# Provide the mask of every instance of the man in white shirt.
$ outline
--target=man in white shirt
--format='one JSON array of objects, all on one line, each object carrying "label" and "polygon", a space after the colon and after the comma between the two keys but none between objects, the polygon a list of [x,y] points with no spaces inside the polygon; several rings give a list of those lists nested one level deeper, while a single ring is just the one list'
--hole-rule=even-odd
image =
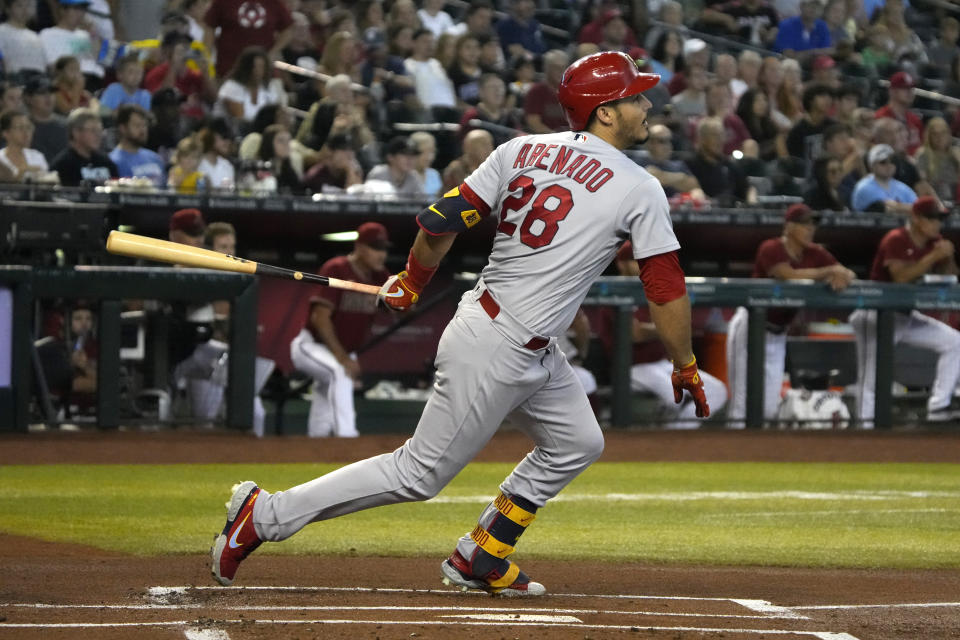
[{"label": "man in white shirt", "polygon": [[89,0],[58,0],[61,7],[60,19],[56,26],[41,30],[40,36],[47,61],[51,63],[63,56],[75,56],[80,63],[82,73],[88,77],[103,78],[105,69],[96,61],[100,42],[94,42],[90,34],[84,27],[86,11],[90,4]]},{"label": "man in white shirt", "polygon": [[46,73],[48,64],[40,37],[36,32],[27,27],[27,22],[35,15],[35,2],[31,0],[13,0],[8,4],[7,13],[7,21],[0,25],[0,53],[2,53],[5,72],[9,75],[16,74],[22,71]]},{"label": "man in white shirt", "polygon": [[404,61],[404,66],[407,72],[415,81],[415,88],[418,100],[428,109],[435,106],[455,108],[456,100],[453,84],[439,61],[433,57],[435,42],[434,34],[428,29],[422,28],[415,32],[413,39],[413,48],[410,57]]},{"label": "man in white shirt", "polygon": [[449,33],[455,27],[455,23],[449,14],[442,10],[446,0],[424,0],[422,8],[418,10],[417,14],[423,27],[429,29],[436,38],[445,33]]}]

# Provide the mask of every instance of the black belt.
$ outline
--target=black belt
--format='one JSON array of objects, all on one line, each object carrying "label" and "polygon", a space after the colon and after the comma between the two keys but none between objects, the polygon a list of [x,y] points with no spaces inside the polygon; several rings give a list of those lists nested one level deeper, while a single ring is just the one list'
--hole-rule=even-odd
[{"label": "black belt", "polygon": [[[479,298],[479,303],[491,319],[495,319],[500,314],[500,307],[486,288]],[[536,351],[549,345],[549,339],[543,337],[535,336],[524,345],[525,348]]]}]

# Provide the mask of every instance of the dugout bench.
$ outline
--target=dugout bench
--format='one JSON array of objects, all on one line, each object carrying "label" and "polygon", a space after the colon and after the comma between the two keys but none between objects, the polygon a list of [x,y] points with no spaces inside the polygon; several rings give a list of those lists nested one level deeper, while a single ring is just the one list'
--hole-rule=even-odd
[{"label": "dugout bench", "polygon": [[85,299],[96,303],[98,340],[100,347],[97,375],[97,425],[102,428],[119,427],[120,390],[121,300],[140,299],[198,303],[229,299],[231,306],[227,400],[227,425],[232,428],[249,429],[253,426],[254,371],[256,353],[258,280],[252,275],[207,270],[155,267],[107,267],[81,266],[62,268],[0,265],[0,287],[11,289],[13,299],[11,341],[11,392],[3,403],[9,405],[12,418],[2,423],[18,431],[27,431],[33,369],[30,350],[34,339],[32,328],[34,300],[42,298]]},{"label": "dugout bench", "polygon": [[[894,345],[893,343],[894,315],[897,311],[925,310],[950,311],[960,310],[960,286],[953,284],[902,284],[856,281],[844,291],[834,292],[825,284],[812,281],[782,281],[747,278],[707,278],[687,277],[687,290],[693,305],[725,307],[747,306],[749,313],[747,372],[747,407],[746,424],[748,428],[760,428],[763,423],[763,379],[766,313],[769,308],[854,310],[861,308],[878,310],[875,425],[877,429],[891,428]],[[613,427],[630,425],[630,378],[633,308],[646,302],[641,283],[635,277],[604,276],[593,284],[583,304],[612,306],[616,308],[614,332],[615,347],[611,356],[611,377],[612,395],[611,420]]]}]

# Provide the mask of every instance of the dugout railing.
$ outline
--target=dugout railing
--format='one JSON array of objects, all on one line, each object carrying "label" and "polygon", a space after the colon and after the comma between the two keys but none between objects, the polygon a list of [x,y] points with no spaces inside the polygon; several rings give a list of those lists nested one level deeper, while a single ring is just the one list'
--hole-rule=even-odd
[{"label": "dugout railing", "polygon": [[39,299],[58,298],[73,300],[84,299],[96,306],[99,355],[97,373],[96,418],[100,428],[117,428],[120,423],[121,313],[123,300],[153,300],[198,303],[227,299],[231,304],[226,401],[228,428],[249,429],[253,427],[254,370],[256,353],[258,280],[250,275],[207,270],[158,267],[113,267],[79,266],[65,268],[0,265],[0,287],[12,290],[13,306],[11,316],[11,384],[0,400],[6,418],[0,427],[26,432],[28,427],[34,370],[30,350],[34,340],[34,302]]},{"label": "dugout railing", "polygon": [[[763,390],[766,314],[769,308],[840,310],[873,309],[878,310],[875,426],[879,429],[890,428],[892,424],[892,392],[894,353],[894,314],[899,311],[960,311],[960,286],[948,283],[928,284],[899,284],[857,281],[843,291],[834,292],[826,284],[810,281],[781,281],[745,278],[692,278],[687,278],[687,289],[693,305],[723,307],[745,306],[749,311],[747,370],[747,407],[746,424],[749,429],[763,427]],[[614,348],[611,357],[611,423],[614,427],[631,425],[630,378],[633,309],[638,305],[646,304],[642,284],[634,277],[606,276],[599,279],[592,287],[583,304],[612,306],[616,308],[614,328]]]}]

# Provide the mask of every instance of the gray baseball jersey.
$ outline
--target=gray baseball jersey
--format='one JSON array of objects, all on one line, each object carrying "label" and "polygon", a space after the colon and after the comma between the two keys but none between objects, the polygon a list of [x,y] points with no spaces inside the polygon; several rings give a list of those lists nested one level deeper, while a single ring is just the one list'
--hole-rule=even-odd
[{"label": "gray baseball jersey", "polygon": [[635,257],[642,258],[679,249],[669,213],[669,205],[659,182],[616,148],[590,133],[565,132],[516,138],[498,147],[465,182],[490,208],[500,221],[487,267],[482,272],[482,279],[503,308],[535,333],[548,336],[559,336],[569,327],[592,282],[604,271],[625,239],[632,240]]}]

